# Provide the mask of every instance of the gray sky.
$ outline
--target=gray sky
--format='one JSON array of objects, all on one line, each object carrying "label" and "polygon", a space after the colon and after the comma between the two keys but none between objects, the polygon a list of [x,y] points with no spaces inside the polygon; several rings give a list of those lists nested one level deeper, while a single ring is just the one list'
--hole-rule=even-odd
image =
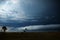
[{"label": "gray sky", "polygon": [[58,13],[59,11],[59,7],[60,9],[58,0],[0,0],[0,26],[5,25],[5,26],[18,27],[22,27],[32,25],[43,25],[47,24],[45,25],[52,24],[60,24],[60,14]]}]

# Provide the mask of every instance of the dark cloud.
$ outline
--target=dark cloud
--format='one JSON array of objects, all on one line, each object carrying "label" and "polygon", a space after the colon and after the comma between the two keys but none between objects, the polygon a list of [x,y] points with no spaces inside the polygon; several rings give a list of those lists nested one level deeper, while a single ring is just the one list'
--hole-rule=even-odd
[{"label": "dark cloud", "polygon": [[[59,7],[59,1],[58,0],[21,0],[20,4],[19,4],[21,8],[16,10],[15,8],[13,9],[13,7],[11,6],[13,10],[10,10],[11,11],[5,14],[8,14],[9,13],[9,16],[7,16],[4,14],[5,15],[0,17],[0,25],[4,26],[2,25],[11,26],[11,27],[22,27],[22,26],[24,27],[24,26],[29,26],[29,25],[47,25],[47,24],[60,24],[60,14],[58,13],[59,12],[59,9],[60,7]],[[0,2],[6,1],[5,0],[0,0]],[[2,11],[6,11],[4,9]],[[7,6],[6,7],[7,7]],[[1,11],[1,10],[0,10]],[[23,11],[22,10],[23,10]],[[21,11],[22,11],[22,12]],[[3,15],[3,14],[2,14]],[[3,19],[4,18],[4,19]]]},{"label": "dark cloud", "polygon": [[[44,32],[48,31],[46,32],[50,31],[49,32],[55,31],[54,32],[60,31],[60,24],[50,24],[48,25],[31,25],[23,27],[11,27],[7,26],[8,29],[7,32],[23,32],[23,29],[24,31],[26,27],[28,29],[25,31],[30,32],[42,32],[40,31]],[[0,25],[0,29],[1,31],[1,27]]]}]

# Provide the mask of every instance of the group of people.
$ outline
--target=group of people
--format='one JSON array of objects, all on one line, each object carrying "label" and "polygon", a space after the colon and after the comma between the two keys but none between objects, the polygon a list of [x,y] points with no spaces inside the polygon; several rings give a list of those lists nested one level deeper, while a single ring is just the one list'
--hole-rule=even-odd
[{"label": "group of people", "polygon": [[[4,26],[2,28],[3,32],[6,32],[7,28],[8,27]],[[27,28],[25,28],[24,32],[26,32]]]}]

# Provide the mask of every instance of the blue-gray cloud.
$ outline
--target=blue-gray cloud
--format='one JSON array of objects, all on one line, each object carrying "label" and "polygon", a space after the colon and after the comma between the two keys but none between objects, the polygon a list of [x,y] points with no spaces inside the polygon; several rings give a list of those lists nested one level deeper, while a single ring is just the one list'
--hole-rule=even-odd
[{"label": "blue-gray cloud", "polygon": [[[9,27],[7,26],[8,29],[7,32],[22,32],[26,29],[24,28],[27,28],[27,32],[32,31],[30,32],[34,31],[32,32],[36,32],[40,31],[38,32],[49,31],[60,31],[59,28],[60,30],[60,24],[52,24],[48,25],[33,25],[22,27]],[[1,27],[0,25],[0,29],[1,31]]]},{"label": "blue-gray cloud", "polygon": [[5,0],[0,0],[0,4],[4,4]]},{"label": "blue-gray cloud", "polygon": [[[60,15],[58,14],[58,10],[59,8],[57,4],[58,4],[57,1],[49,0],[44,1],[46,0],[15,0],[17,1],[11,0],[5,0],[4,3],[5,4],[2,4],[0,3],[0,25],[13,26],[11,27],[15,26],[13,27],[19,27],[31,25],[38,25],[45,24],[43,25],[48,24],[60,24]],[[2,2],[4,1],[0,0],[0,2]]]}]

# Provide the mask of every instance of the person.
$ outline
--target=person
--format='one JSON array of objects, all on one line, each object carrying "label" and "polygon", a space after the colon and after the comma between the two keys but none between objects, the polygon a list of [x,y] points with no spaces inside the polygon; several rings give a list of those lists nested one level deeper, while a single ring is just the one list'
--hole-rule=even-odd
[{"label": "person", "polygon": [[27,30],[27,28],[25,28],[24,32],[28,31]]},{"label": "person", "polygon": [[6,32],[7,29],[6,26],[3,26],[2,28],[3,32]]}]

